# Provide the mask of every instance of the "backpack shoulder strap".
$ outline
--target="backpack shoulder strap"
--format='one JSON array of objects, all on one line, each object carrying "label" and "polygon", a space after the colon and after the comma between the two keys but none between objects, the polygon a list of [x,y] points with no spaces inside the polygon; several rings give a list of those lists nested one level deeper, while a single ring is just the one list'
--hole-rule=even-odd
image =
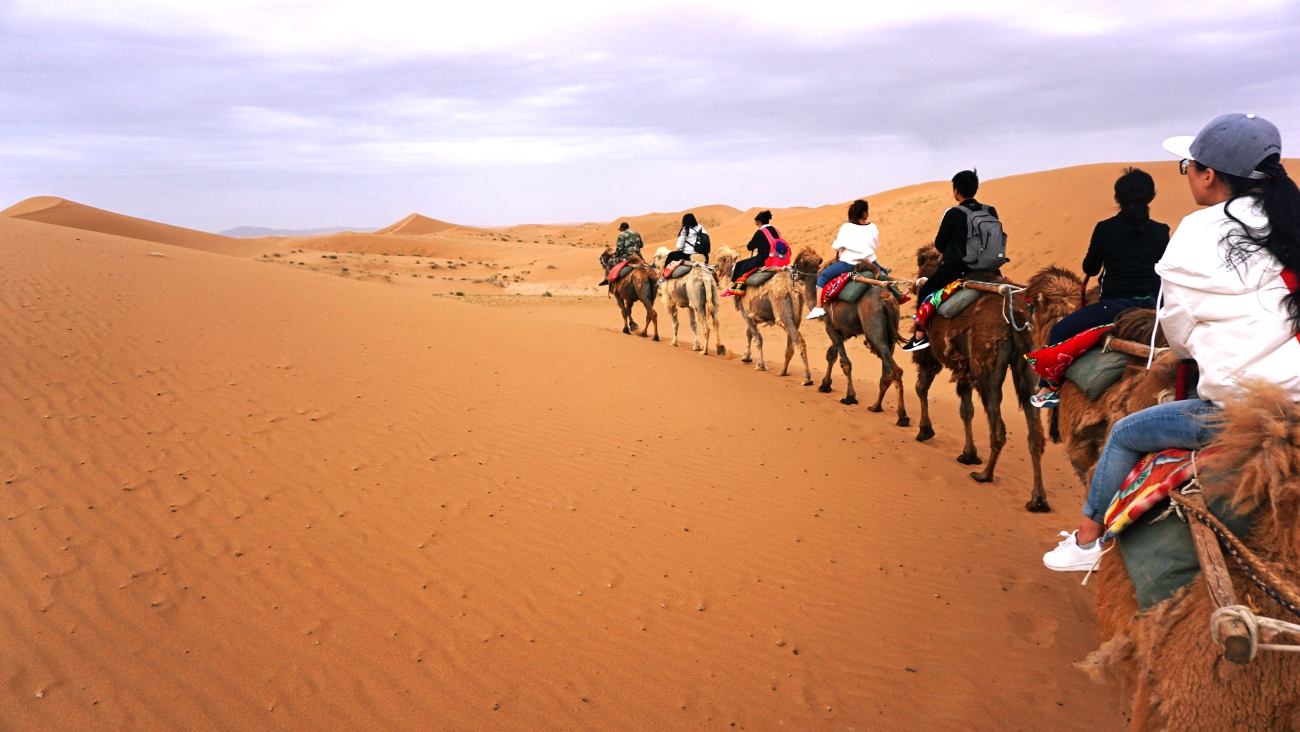
[{"label": "backpack shoulder strap", "polygon": [[774,247],[778,237],[774,236],[773,235],[770,225],[765,225],[760,228],[768,240],[769,245]]}]

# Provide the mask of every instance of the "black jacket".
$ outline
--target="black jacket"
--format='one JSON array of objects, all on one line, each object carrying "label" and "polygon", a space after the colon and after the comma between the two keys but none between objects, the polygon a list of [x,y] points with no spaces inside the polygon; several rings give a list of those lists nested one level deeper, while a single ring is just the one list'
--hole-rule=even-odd
[{"label": "black jacket", "polygon": [[1106,270],[1100,281],[1102,299],[1155,297],[1160,287],[1160,278],[1153,268],[1163,255],[1170,237],[1169,225],[1149,220],[1143,231],[1135,232],[1125,216],[1119,215],[1096,224],[1082,267],[1085,274],[1094,277]]},{"label": "black jacket", "polygon": [[770,228],[774,238],[779,238],[780,236],[776,229],[770,225],[763,227],[759,227],[755,232],[747,246],[747,250],[751,251],[756,253],[750,258],[759,260],[760,262],[765,261],[771,256],[771,247],[767,237],[762,230],[764,228]]},{"label": "black jacket", "polygon": [[[950,282],[966,273],[969,269],[965,262],[967,238],[967,217],[957,206],[946,211],[940,225],[934,247],[942,253],[942,260],[934,276],[933,280]],[[957,205],[974,211],[982,204],[971,198]],[[994,218],[999,218],[995,208],[988,205],[987,209]]]}]

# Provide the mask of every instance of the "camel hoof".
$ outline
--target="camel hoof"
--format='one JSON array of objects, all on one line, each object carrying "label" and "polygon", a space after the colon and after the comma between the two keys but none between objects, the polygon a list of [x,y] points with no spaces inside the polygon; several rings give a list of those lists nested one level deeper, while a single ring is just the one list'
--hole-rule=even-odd
[{"label": "camel hoof", "polygon": [[896,423],[896,426],[905,427],[910,426],[910,418],[905,416],[904,417],[900,417]]},{"label": "camel hoof", "polygon": [[824,384],[818,387],[818,391],[822,393],[831,393],[832,389],[829,384]]},{"label": "camel hoof", "polygon": [[[854,397],[846,397],[842,399],[841,398],[840,403],[846,405],[853,405],[858,404],[858,400]],[[830,391],[828,388],[826,391]]]},{"label": "camel hoof", "polygon": [[716,354],[720,356],[725,355],[727,352],[725,346],[720,345],[716,347]]},{"label": "camel hoof", "polygon": [[767,371],[767,368],[764,363],[759,365],[755,367],[756,372],[757,371]]},{"label": "camel hoof", "polygon": [[1047,513],[1052,511],[1050,507],[1045,499],[1031,499],[1025,506],[1026,510],[1033,513]]},{"label": "camel hoof", "polygon": [[868,407],[867,410],[874,413],[878,413],[883,412],[883,407],[873,405]]},{"label": "camel hoof", "polygon": [[752,362],[752,358],[743,358],[741,359],[742,363],[750,363]]},{"label": "camel hoof", "polygon": [[928,426],[922,426],[917,435],[916,441],[924,442],[934,437],[936,434],[932,428]]},{"label": "camel hoof", "polygon": [[987,476],[981,472],[973,472],[969,474],[971,478],[980,483],[987,483],[992,482],[993,479],[992,476]]},{"label": "camel hoof", "polygon": [[652,340],[656,342],[659,342],[660,340],[659,336],[657,335],[655,335]]},{"label": "camel hoof", "polygon": [[803,381],[802,386],[811,386],[815,383],[810,379]]},{"label": "camel hoof", "polygon": [[976,455],[967,456],[966,454],[962,454],[957,459],[958,462],[966,465],[980,465],[983,461]]},{"label": "camel hoof", "polygon": [[624,328],[622,331],[624,334],[630,334],[631,332],[629,328],[625,327]]}]

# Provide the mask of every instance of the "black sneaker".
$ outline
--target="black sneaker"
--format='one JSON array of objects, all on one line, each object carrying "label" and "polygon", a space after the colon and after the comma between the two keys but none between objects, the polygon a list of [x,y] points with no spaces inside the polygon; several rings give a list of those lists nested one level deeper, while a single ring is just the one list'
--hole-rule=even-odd
[{"label": "black sneaker", "polygon": [[914,334],[907,344],[902,347],[902,351],[907,352],[912,352],[922,350],[928,348],[930,344],[926,336],[923,332],[922,334]]}]

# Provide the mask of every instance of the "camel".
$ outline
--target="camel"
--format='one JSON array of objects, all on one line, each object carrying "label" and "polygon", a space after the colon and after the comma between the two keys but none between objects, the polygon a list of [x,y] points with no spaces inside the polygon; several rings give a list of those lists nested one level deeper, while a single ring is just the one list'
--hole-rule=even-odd
[{"label": "camel", "polygon": [[[632,317],[632,308],[635,303],[640,302],[646,310],[646,323],[637,335],[646,337],[652,323],[654,326],[654,342],[659,340],[657,317],[653,304],[656,296],[658,273],[653,267],[634,255],[628,261],[627,267],[631,268],[631,272],[621,277],[609,287],[618,304],[624,321],[623,333],[631,334],[638,328]],[[599,259],[607,271],[612,264],[613,252],[608,247]]]},{"label": "camel", "polygon": [[[691,271],[682,277],[668,280],[660,287],[660,296],[666,307],[672,321],[673,331],[672,346],[678,346],[679,322],[677,312],[680,307],[688,309],[689,321],[693,336],[693,351],[699,351],[703,355],[708,355],[708,345],[711,334],[715,334],[716,351],[717,355],[724,355],[726,350],[720,339],[720,328],[717,313],[720,302],[717,280],[712,268],[700,262],[688,262],[678,266],[691,266]],[[661,246],[655,255],[654,264],[656,270],[662,270],[669,250]],[[700,341],[699,328],[704,330],[703,346]]]},{"label": "camel", "polygon": [[855,304],[833,299],[823,305],[826,312],[823,321],[831,343],[827,353],[827,370],[818,391],[831,393],[833,367],[838,357],[848,383],[846,397],[840,400],[845,405],[858,404],[852,378],[852,366],[844,343],[858,335],[863,335],[867,348],[881,359],[882,370],[877,401],[867,409],[873,412],[883,412],[883,400],[891,384],[896,385],[898,402],[898,426],[910,426],[910,419],[907,415],[904,402],[903,370],[893,358],[894,347],[899,341],[899,304],[887,288],[871,285]]},{"label": "camel", "polygon": [[[1095,578],[1099,626],[1104,644],[1076,666],[1097,680],[1108,678],[1118,681],[1130,705],[1132,730],[1300,730],[1300,654],[1262,651],[1245,666],[1226,661],[1210,635],[1211,617],[1216,607],[1199,578],[1178,591],[1172,598],[1140,612],[1122,558],[1112,551],[1103,558]],[[1274,386],[1259,387],[1245,399],[1225,409],[1224,424],[1215,445],[1224,451],[1206,458],[1200,479],[1206,498],[1227,497],[1238,510],[1255,509],[1254,525],[1244,543],[1280,577],[1294,586],[1300,582],[1300,439],[1300,407]],[[1300,621],[1256,586],[1231,559],[1226,559],[1238,603],[1250,607],[1257,615],[1295,622]]]},{"label": "camel", "polygon": [[[979,393],[990,428],[990,450],[988,464],[982,472],[971,472],[970,477],[981,483],[992,481],[997,462],[1006,440],[1006,427],[1001,414],[1002,389],[1006,376],[1010,370],[1019,407],[1025,413],[1034,481],[1031,498],[1025,505],[1030,512],[1050,512],[1042,479],[1041,460],[1045,442],[1038,416],[1029,402],[1037,377],[1023,357],[1032,347],[1029,330],[1018,331],[1004,320],[1005,300],[998,296],[986,294],[953,318],[934,316],[928,331],[931,347],[913,353],[913,361],[918,366],[917,394],[921,401],[922,416],[917,441],[926,441],[935,435],[929,414],[929,388],[936,375],[945,367],[951,371],[961,403],[960,413],[965,429],[965,447],[957,461],[969,465],[982,464],[973,441],[972,421],[974,414],[972,391]],[[925,245],[917,251],[919,277],[928,277],[937,269],[941,255],[932,245]],[[1029,322],[1028,306],[1017,299],[1012,309],[1017,323]]]},{"label": "camel", "polygon": [[[799,330],[800,322],[803,317],[806,297],[805,289],[810,277],[814,279],[822,260],[811,247],[804,247],[797,255],[790,270],[778,272],[762,285],[748,287],[745,294],[735,297],[736,306],[747,326],[746,347],[741,361],[745,363],[752,363],[751,348],[757,340],[757,371],[767,371],[763,350],[763,338],[758,326],[776,324],[786,332],[787,340],[784,364],[780,376],[788,375],[789,365],[797,347],[804,366],[803,386],[808,386],[813,384],[808,360],[806,344]],[[719,284],[728,283],[738,254],[725,246],[717,252],[717,266],[720,277]]]},{"label": "camel", "polygon": [[[1145,359],[1133,358],[1120,381],[1110,387],[1093,403],[1076,384],[1065,380],[1059,392],[1060,404],[1050,415],[1052,440],[1064,443],[1067,454],[1080,480],[1086,483],[1115,421],[1129,414],[1175,398],[1174,391],[1179,360],[1169,352],[1163,352],[1153,361],[1151,370],[1147,371]],[[1084,281],[1072,271],[1053,266],[1043,269],[1030,279],[1025,294],[1034,307],[1033,315],[1035,348],[1046,347],[1051,327],[1079,307],[1079,294]],[[1155,315],[1153,310],[1131,308],[1118,315],[1112,335],[1117,338],[1140,343],[1149,343]],[[1088,296],[1090,302],[1096,302],[1099,291],[1093,287]],[[1165,346],[1161,338],[1156,345]]]}]

